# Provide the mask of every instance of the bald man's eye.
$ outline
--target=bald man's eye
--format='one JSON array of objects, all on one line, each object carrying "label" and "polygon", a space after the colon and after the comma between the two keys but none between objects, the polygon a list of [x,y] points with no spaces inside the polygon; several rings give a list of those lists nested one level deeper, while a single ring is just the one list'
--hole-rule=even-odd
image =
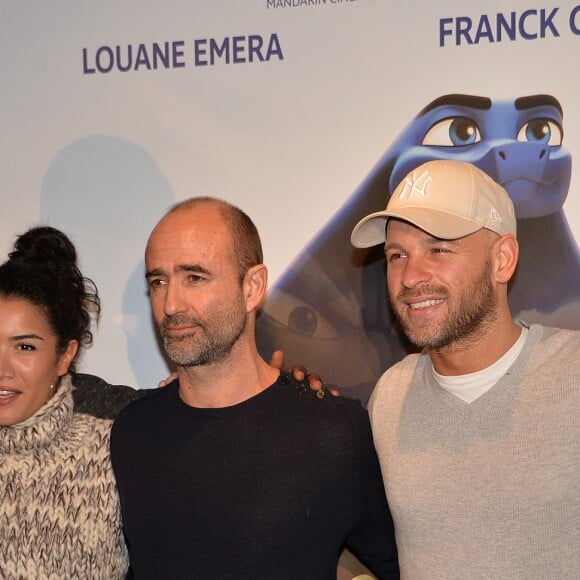
[{"label": "bald man's eye", "polygon": [[439,121],[429,129],[424,138],[422,144],[432,146],[454,147],[474,144],[481,141],[481,136],[480,131],[476,123],[471,118],[460,116],[462,117],[452,117]]},{"label": "bald man's eye", "polygon": [[203,281],[207,279],[198,274],[189,274],[187,277],[187,281],[192,284],[195,284]]},{"label": "bald man's eye", "polygon": [[164,279],[160,278],[149,278],[147,281],[148,287],[151,289],[155,289],[160,287],[163,286],[166,282]]},{"label": "bald man's eye", "polygon": [[561,146],[563,138],[563,130],[561,126],[552,119],[542,118],[538,118],[527,122],[521,127],[516,140],[523,142],[528,142],[543,143],[552,146]]}]

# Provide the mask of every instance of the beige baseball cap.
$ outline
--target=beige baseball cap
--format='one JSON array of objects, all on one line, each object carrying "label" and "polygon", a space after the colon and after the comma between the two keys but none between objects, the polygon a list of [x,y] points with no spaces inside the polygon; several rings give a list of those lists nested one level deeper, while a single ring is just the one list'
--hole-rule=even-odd
[{"label": "beige baseball cap", "polygon": [[513,204],[506,190],[473,164],[449,160],[437,160],[427,162],[410,172],[397,187],[390,198],[385,210],[373,213],[360,220],[353,230],[350,240],[355,247],[365,248],[385,243],[386,225],[389,218],[394,217],[408,222],[438,238],[445,239],[457,239],[473,233],[483,228],[493,231],[500,235],[509,234],[516,235],[516,220]]}]

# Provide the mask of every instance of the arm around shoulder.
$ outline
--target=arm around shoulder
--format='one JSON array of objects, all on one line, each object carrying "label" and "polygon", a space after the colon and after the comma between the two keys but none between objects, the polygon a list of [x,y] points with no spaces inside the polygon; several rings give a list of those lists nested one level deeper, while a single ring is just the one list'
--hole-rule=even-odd
[{"label": "arm around shoulder", "polygon": [[137,390],[127,385],[113,385],[108,383],[100,377],[90,374],[76,373],[72,375],[74,407],[75,412],[87,414],[101,419],[114,419],[123,408],[131,402],[147,395],[151,390],[147,389]]}]

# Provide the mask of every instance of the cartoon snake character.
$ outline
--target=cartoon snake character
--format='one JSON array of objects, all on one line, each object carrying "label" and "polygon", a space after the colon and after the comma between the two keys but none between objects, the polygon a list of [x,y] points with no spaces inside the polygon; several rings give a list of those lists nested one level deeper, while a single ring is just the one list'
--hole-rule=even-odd
[{"label": "cartoon snake character", "polygon": [[459,94],[438,97],[424,108],[386,152],[344,205],[289,267],[271,291],[258,320],[258,337],[261,353],[267,358],[274,347],[284,349],[287,360],[303,362],[308,368],[319,371],[327,383],[340,386],[343,393],[360,399],[365,405],[378,375],[412,349],[394,322],[387,299],[384,255],[381,247],[357,251],[350,246],[350,232],[360,218],[385,207],[388,196],[405,175],[424,162],[435,159],[454,159],[474,163],[506,188],[515,205],[520,246],[520,262],[508,296],[513,315],[526,321],[578,329],[580,325],[580,255],[562,208],[568,193],[571,176],[571,155],[563,147],[563,111],[557,99],[549,95],[536,95],[496,101],[486,97]]}]

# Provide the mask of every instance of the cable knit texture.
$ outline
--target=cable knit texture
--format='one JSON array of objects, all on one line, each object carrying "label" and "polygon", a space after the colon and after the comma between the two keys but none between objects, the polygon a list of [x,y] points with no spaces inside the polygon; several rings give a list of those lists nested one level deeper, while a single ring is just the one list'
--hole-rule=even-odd
[{"label": "cable knit texture", "polygon": [[111,421],[73,412],[72,384],[67,375],[62,380],[55,396],[34,415],[24,422],[8,427],[0,427],[0,577],[4,579],[64,579],[77,578],[108,579],[123,578],[127,567],[126,549],[123,543],[117,493],[109,457],[109,437]]}]

